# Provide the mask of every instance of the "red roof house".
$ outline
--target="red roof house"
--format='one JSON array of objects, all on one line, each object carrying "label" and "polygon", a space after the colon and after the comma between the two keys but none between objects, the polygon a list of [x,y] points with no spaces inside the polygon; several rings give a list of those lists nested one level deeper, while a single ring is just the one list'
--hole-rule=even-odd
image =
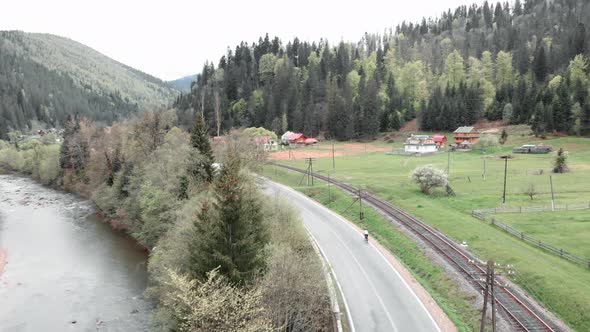
[{"label": "red roof house", "polygon": [[438,147],[444,147],[447,140],[446,136],[442,135],[434,135],[433,137],[433,141],[435,142]]},{"label": "red roof house", "polygon": [[318,142],[316,138],[310,138],[301,133],[293,133],[288,136],[288,138],[289,144],[300,145],[310,145],[314,144]]}]

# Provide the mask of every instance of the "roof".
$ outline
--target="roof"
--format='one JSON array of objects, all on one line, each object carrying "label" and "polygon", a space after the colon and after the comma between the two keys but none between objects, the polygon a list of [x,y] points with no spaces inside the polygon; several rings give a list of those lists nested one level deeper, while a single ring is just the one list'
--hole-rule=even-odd
[{"label": "roof", "polygon": [[314,138],[306,138],[305,140],[305,144],[313,144],[318,143],[318,140]]},{"label": "roof", "polygon": [[446,136],[442,135],[436,135],[432,137],[435,142],[444,142],[446,140]]},{"label": "roof", "polygon": [[473,128],[475,127],[469,126],[463,126],[458,128],[453,132],[456,133],[469,133],[476,132],[478,131]]},{"label": "roof", "polygon": [[293,133],[288,136],[288,140],[292,141],[293,140],[297,140],[301,138],[307,138],[301,133]]}]

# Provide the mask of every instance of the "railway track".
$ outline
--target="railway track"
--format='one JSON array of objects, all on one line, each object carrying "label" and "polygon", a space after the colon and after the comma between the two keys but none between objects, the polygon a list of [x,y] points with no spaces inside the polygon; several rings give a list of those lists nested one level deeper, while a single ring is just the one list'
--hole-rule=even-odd
[{"label": "railway track", "polygon": [[[485,285],[481,278],[486,273],[481,261],[458,245],[442,233],[389,203],[369,193],[363,193],[362,199],[383,213],[395,219],[402,225],[422,239],[424,243],[436,251],[456,269],[471,283],[477,288],[483,290]],[[528,300],[510,290],[504,283],[502,278],[498,278],[495,288],[495,296],[499,311],[511,324],[515,331],[540,332],[560,331],[543,314],[534,309]],[[358,194],[359,189],[345,183],[314,173],[313,177],[332,184],[353,195]],[[279,164],[274,165],[297,172],[307,174],[307,171],[295,167]]]}]

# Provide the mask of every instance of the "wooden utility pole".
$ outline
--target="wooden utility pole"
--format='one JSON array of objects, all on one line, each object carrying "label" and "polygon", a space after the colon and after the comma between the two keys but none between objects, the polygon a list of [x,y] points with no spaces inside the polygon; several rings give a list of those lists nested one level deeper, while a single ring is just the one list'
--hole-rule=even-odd
[{"label": "wooden utility pole", "polygon": [[487,262],[486,277],[485,285],[484,290],[484,301],[482,311],[482,315],[480,328],[480,332],[485,332],[485,322],[487,307],[488,297],[491,297],[492,321],[492,332],[496,332],[495,303],[496,302],[495,297],[494,291],[495,275],[494,269],[495,265],[494,261],[491,260]]},{"label": "wooden utility pole", "polygon": [[332,139],[332,158],[333,170],[335,170],[335,153],[334,142]]},{"label": "wooden utility pole", "polygon": [[551,194],[552,200],[551,204],[552,208],[552,211],[555,211],[555,204],[554,191],[552,179],[552,177],[550,174],[550,178]]},{"label": "wooden utility pole", "polygon": [[503,191],[502,202],[503,206],[505,204],[506,196],[506,190],[507,172],[507,166],[508,156],[503,156],[502,157],[505,161],[505,165],[504,180]]},{"label": "wooden utility pole", "polygon": [[362,201],[362,193],[360,188],[359,187],[358,192],[359,208],[360,208],[359,212],[359,216],[361,223],[364,219],[364,215]]},{"label": "wooden utility pole", "polygon": [[486,158],[483,158],[483,172],[482,176],[484,181],[486,180]]},{"label": "wooden utility pole", "polygon": [[307,184],[309,187],[310,183],[310,177],[311,179],[311,184],[313,187],[313,163],[314,159],[312,158],[306,158],[306,160],[308,164],[306,171],[301,179],[299,183],[299,187],[302,183],[303,181],[307,176]]},{"label": "wooden utility pole", "polygon": [[448,156],[447,171],[447,176],[450,176],[450,156],[451,150],[449,147],[448,152]]},{"label": "wooden utility pole", "polygon": [[328,206],[331,206],[331,184],[330,173],[327,173],[328,179]]},{"label": "wooden utility pole", "polygon": [[313,168],[313,159],[311,158],[309,158],[309,173],[311,177],[311,184],[313,187],[314,183]]}]

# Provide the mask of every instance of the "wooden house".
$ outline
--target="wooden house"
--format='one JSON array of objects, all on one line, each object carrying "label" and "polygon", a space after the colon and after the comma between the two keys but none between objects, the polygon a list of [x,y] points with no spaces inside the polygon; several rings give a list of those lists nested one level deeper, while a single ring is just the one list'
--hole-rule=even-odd
[{"label": "wooden house", "polygon": [[471,143],[468,145],[472,145],[478,141],[480,137],[480,133],[473,127],[465,126],[457,128],[454,132],[454,137],[455,143],[457,146],[464,145],[466,145],[461,143],[467,142]]}]

